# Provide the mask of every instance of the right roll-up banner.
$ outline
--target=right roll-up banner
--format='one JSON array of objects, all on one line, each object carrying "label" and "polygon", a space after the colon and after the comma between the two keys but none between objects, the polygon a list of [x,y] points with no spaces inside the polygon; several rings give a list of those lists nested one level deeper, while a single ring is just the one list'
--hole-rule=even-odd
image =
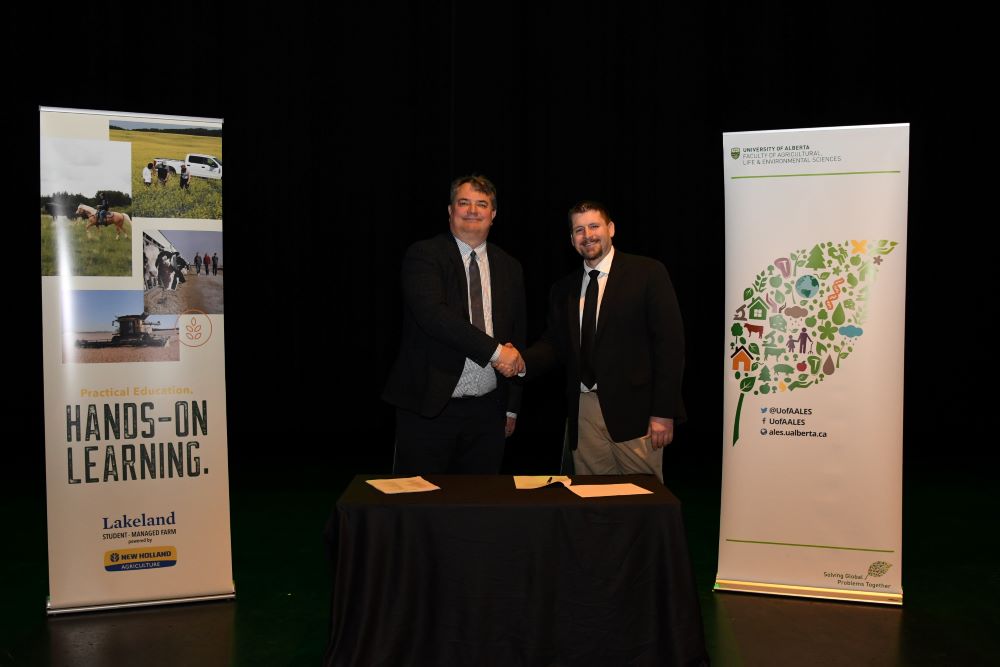
[{"label": "right roll-up banner", "polygon": [[906,243],[909,124],[723,133],[726,235],[723,468],[719,558],[715,589],[896,604],[902,604],[902,453]]}]

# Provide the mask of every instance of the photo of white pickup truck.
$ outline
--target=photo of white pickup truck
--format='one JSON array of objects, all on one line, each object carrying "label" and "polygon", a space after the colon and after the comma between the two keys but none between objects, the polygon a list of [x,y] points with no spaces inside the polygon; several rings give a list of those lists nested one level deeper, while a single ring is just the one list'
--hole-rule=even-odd
[{"label": "photo of white pickup truck", "polygon": [[169,158],[154,158],[155,165],[165,164],[171,173],[179,173],[181,166],[186,164],[191,175],[192,176],[210,179],[222,179],[222,163],[220,159],[214,156],[205,154],[189,153],[183,161]]}]

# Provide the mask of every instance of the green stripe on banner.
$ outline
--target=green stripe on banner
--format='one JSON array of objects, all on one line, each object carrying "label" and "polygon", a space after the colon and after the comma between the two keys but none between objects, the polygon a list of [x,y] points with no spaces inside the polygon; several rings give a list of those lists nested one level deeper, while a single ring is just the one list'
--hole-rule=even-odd
[{"label": "green stripe on banner", "polygon": [[876,549],[838,546],[803,544],[748,540],[742,540],[726,538],[727,542],[774,545],[796,547],[813,548],[860,551],[884,553],[894,553],[896,550],[888,549]]},{"label": "green stripe on banner", "polygon": [[748,179],[779,178],[809,177],[816,176],[834,176],[857,175],[886,174],[900,174],[901,170],[887,170],[883,171],[870,171],[848,172],[807,173],[791,174],[758,175],[738,176],[732,176],[731,180]]}]

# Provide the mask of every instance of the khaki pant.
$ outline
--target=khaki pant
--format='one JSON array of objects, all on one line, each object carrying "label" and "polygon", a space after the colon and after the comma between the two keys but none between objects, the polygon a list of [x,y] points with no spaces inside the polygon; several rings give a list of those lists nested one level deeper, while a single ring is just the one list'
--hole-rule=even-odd
[{"label": "khaki pant", "polygon": [[577,449],[573,451],[573,458],[576,474],[610,475],[625,474],[653,474],[663,483],[662,463],[663,449],[653,450],[649,435],[623,442],[614,442],[607,430],[596,392],[580,393]]}]

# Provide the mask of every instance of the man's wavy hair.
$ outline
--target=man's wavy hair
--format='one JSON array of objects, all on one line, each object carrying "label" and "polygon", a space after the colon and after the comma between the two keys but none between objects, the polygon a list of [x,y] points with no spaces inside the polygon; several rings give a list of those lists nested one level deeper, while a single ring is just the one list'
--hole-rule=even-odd
[{"label": "man's wavy hair", "polygon": [[451,185],[449,202],[454,205],[457,193],[461,186],[468,183],[476,191],[489,196],[494,211],[497,211],[497,193],[496,188],[492,182],[484,176],[480,175],[469,175],[455,179]]}]

